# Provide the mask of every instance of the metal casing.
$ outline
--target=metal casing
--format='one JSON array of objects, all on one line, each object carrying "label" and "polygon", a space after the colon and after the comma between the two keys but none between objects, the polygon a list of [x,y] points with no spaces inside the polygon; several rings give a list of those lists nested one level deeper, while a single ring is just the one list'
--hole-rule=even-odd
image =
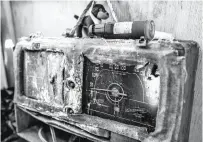
[{"label": "metal casing", "polygon": [[[23,40],[18,43],[14,52],[15,78],[15,101],[16,105],[56,118],[61,119],[80,124],[83,124],[106,130],[138,140],[146,142],[157,141],[180,141],[184,142],[188,140],[189,126],[191,115],[194,92],[194,84],[198,58],[198,44],[193,41],[183,41],[179,40],[172,43],[152,41],[145,47],[139,45],[137,41],[131,40],[110,40],[100,39],[50,38],[37,38],[30,41]],[[83,79],[84,56],[95,63],[101,63],[127,65],[137,64],[137,66],[142,66],[148,63],[157,65],[159,69],[159,79],[157,84],[150,85],[150,81],[146,81],[146,92],[150,92],[156,88],[155,91],[159,97],[155,131],[148,133],[145,127],[139,127],[101,118],[83,113],[82,109],[83,105],[83,89],[84,77]],[[74,81],[75,85],[72,89],[68,87],[68,80]],[[67,109],[71,109],[74,114],[67,114]],[[142,74],[147,77],[149,74]]]}]

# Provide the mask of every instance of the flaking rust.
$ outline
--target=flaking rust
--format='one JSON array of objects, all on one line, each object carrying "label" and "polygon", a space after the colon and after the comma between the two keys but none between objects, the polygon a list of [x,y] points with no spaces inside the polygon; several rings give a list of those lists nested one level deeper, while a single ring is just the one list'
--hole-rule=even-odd
[{"label": "flaking rust", "polygon": [[[105,135],[109,132],[116,133],[131,138],[146,142],[176,141],[180,141],[184,142],[188,140],[189,126],[192,108],[195,73],[197,67],[198,51],[198,46],[196,42],[192,41],[179,41],[172,43],[160,43],[156,41],[150,42],[146,48],[140,48],[136,42],[132,40],[114,40],[94,39],[85,39],[65,38],[61,39],[53,38],[39,38],[28,41],[22,41],[18,43],[14,53],[15,69],[15,104],[25,108],[34,110],[43,114],[62,119],[72,124],[76,123],[84,129],[87,125],[87,130],[91,133],[97,134],[97,130],[106,130]],[[84,75],[84,57],[89,59],[93,64],[116,64],[120,66],[124,65],[129,66],[137,64],[135,70],[141,74],[144,93],[148,96],[154,96],[151,101],[158,104],[155,129],[153,132],[148,133],[145,127],[139,127],[134,125],[130,125],[86,114],[83,113],[84,97],[84,82],[87,81]],[[93,127],[91,131],[90,125]]]}]

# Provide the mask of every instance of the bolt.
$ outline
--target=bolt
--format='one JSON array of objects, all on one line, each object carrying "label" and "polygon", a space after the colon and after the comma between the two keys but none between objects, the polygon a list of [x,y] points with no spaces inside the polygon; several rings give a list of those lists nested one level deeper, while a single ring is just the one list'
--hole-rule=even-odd
[{"label": "bolt", "polygon": [[75,83],[73,81],[69,80],[66,85],[68,85],[66,86],[70,88],[73,89],[75,88]]}]

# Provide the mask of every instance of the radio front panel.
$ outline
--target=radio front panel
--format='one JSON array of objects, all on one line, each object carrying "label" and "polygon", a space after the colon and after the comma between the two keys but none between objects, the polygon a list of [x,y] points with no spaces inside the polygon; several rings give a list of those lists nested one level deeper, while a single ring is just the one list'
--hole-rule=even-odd
[{"label": "radio front panel", "polygon": [[58,121],[66,122],[81,128],[91,134],[101,136],[98,132],[103,132],[105,129],[105,134],[111,132],[137,140],[156,141],[161,141],[170,140],[177,141],[179,140],[184,142],[186,138],[182,136],[185,131],[190,132],[186,124],[191,116],[191,111],[188,111],[193,100],[193,94],[195,74],[198,56],[198,45],[192,41],[175,41],[171,43],[155,41],[151,41],[145,48],[133,40],[115,40],[93,39],[82,39],[68,38],[64,39],[46,38],[40,38],[28,41],[24,40],[18,43],[14,52],[15,86],[15,100],[16,105],[43,115],[49,116]]}]

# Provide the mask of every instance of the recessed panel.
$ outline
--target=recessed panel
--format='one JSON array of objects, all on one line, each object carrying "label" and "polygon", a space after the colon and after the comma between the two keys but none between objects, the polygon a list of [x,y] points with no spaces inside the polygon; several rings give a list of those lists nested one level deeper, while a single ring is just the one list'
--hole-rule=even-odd
[{"label": "recessed panel", "polygon": [[149,131],[153,131],[155,126],[155,120],[158,106],[153,103],[152,96],[147,95],[148,89],[145,87],[147,86],[143,72],[139,72],[135,69],[137,65],[124,66],[126,65],[106,64],[96,64],[92,62],[87,58],[85,58],[84,73],[84,95],[85,97],[84,102],[85,102],[84,109],[87,114],[97,116],[104,118],[115,120],[123,123],[147,127]]}]

